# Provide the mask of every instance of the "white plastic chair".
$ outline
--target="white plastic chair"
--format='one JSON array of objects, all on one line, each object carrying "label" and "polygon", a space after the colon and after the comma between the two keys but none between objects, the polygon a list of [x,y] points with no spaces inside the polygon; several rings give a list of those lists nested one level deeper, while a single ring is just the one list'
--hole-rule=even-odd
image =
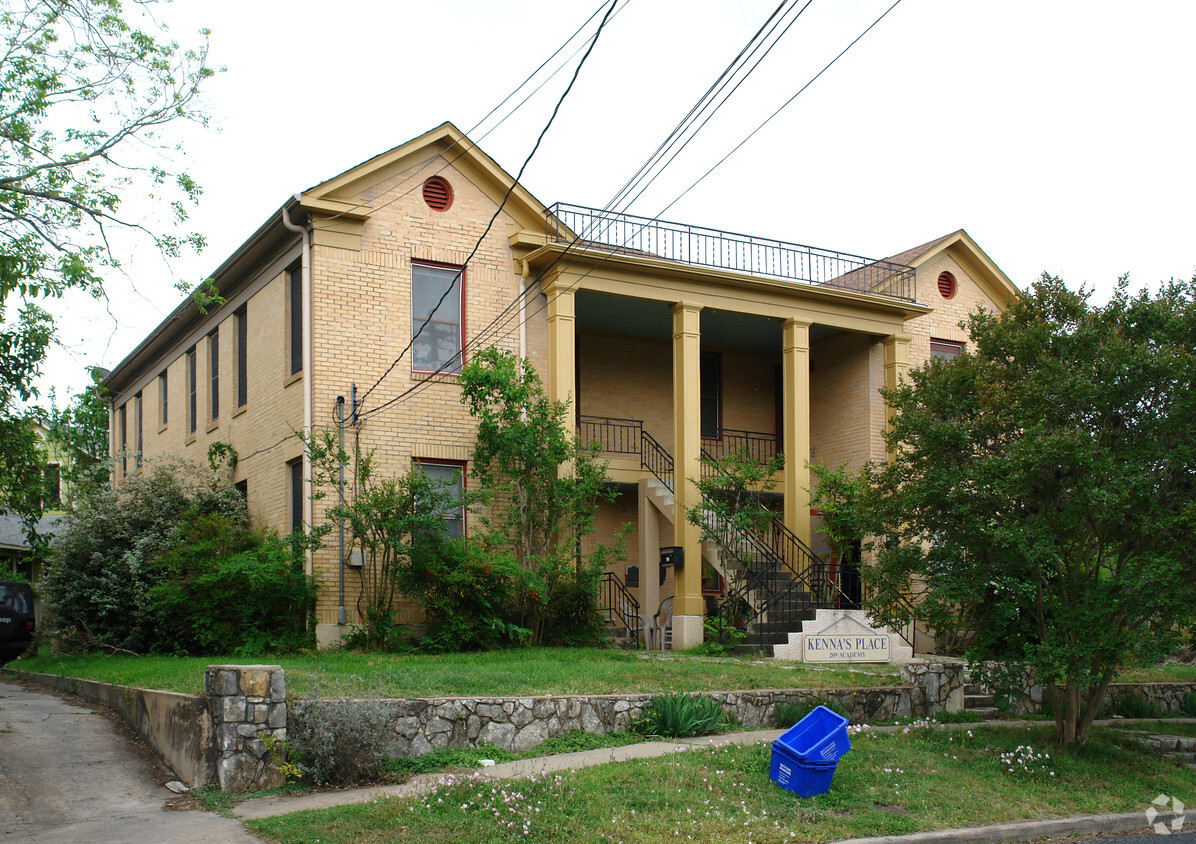
[{"label": "white plastic chair", "polygon": [[671,630],[673,611],[673,596],[669,596],[662,601],[658,609],[651,619],[649,627],[650,648],[662,650],[671,646]]}]

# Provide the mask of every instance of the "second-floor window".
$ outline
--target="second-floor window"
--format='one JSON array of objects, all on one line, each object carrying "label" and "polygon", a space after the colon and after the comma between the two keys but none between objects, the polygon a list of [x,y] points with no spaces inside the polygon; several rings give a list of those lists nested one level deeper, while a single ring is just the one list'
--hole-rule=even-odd
[{"label": "second-floor window", "polygon": [[302,371],[303,367],[303,306],[302,273],[301,264],[294,264],[288,272],[289,324],[289,351],[290,363],[289,372],[293,375]]},{"label": "second-floor window", "polygon": [[244,407],[247,403],[248,343],[247,309],[243,308],[235,313],[236,377],[236,402],[238,407]]},{"label": "second-floor window", "polygon": [[138,392],[135,397],[135,467],[140,468],[142,464],[143,440],[143,404],[142,393]]},{"label": "second-floor window", "polygon": [[121,472],[122,476],[127,474],[127,404],[120,406],[118,417],[119,437],[121,456]]},{"label": "second-floor window", "polygon": [[464,281],[462,268],[416,263],[412,263],[412,346],[411,353],[412,369],[417,372],[440,372],[456,374],[460,372],[462,361],[462,300],[461,293]]},{"label": "second-floor window", "polygon": [[160,426],[166,426],[168,422],[168,389],[167,372],[163,371],[158,377],[160,413]]},{"label": "second-floor window", "polygon": [[187,429],[189,434],[195,434],[197,429],[197,370],[196,351],[195,347],[191,347],[186,353],[187,388],[189,401],[188,408],[188,425]]},{"label": "second-floor window", "polygon": [[219,416],[219,335],[217,329],[208,336],[209,346],[210,405],[210,418],[215,421]]}]

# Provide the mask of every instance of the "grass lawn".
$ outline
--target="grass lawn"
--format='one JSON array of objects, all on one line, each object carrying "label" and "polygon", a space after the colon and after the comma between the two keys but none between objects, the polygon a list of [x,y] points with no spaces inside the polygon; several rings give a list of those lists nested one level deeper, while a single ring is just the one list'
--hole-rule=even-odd
[{"label": "grass lawn", "polygon": [[[1097,728],[1087,747],[1061,750],[1049,747],[1051,726],[1014,729],[978,727],[971,732],[912,729],[908,733],[853,735],[853,750],[841,760],[828,794],[801,799],[769,782],[769,745],[691,750],[656,759],[609,764],[539,779],[495,783],[453,775],[432,794],[404,800],[394,799],[247,822],[250,831],[273,842],[436,842],[559,841],[565,829],[570,840],[641,842],[685,841],[829,841],[845,837],[892,834],[1093,812],[1144,811],[1158,793],[1172,794],[1189,804],[1196,801],[1196,774],[1153,756],[1113,730]],[[1026,760],[1026,745],[1051,757]],[[1023,761],[1009,761],[1011,752]]]},{"label": "grass lawn", "polygon": [[537,694],[590,694],[790,688],[826,688],[899,685],[901,681],[895,666],[822,667],[799,663],[787,665],[772,662],[598,649],[529,648],[485,653],[433,655],[388,655],[335,652],[317,655],[252,658],[220,657],[190,658],[107,655],[62,658],[44,654],[10,663],[11,668],[133,686],[201,694],[204,667],[211,664],[279,663],[285,668],[289,696],[344,696],[408,698],[446,696],[521,696]]},{"label": "grass lawn", "polygon": [[1127,720],[1116,725],[1118,729],[1143,730],[1154,734],[1190,737],[1196,737],[1196,723],[1188,722],[1178,722],[1171,720]]},{"label": "grass lawn", "polygon": [[1166,663],[1153,666],[1123,669],[1115,678],[1115,682],[1131,683],[1147,683],[1196,682],[1196,664],[1174,663]]}]

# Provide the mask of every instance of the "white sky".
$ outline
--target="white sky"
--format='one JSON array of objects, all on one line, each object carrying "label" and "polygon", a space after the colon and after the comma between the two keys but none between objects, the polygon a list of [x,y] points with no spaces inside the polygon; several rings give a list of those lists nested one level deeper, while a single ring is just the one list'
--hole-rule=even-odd
[{"label": "white sky", "polygon": [[[1025,288],[1045,269],[1077,287],[1086,281],[1104,300],[1119,274],[1130,272],[1134,288],[1196,273],[1196,155],[1191,36],[1196,30],[1196,3],[1186,0],[988,0],[904,0],[879,25],[756,137],[665,214],[663,218],[881,258],[963,227],[1016,284]],[[212,62],[228,68],[208,86],[206,98],[216,131],[192,130],[184,135],[185,165],[206,191],[188,226],[210,240],[203,255],[167,266],[146,248],[125,254],[127,277],[113,275],[106,283],[116,321],[101,304],[75,297],[60,310],[60,339],[41,385],[63,396],[85,385],[84,364],[113,367],[179,303],[174,281],[204,278],[291,195],[450,119],[466,132],[589,16],[599,0],[439,0],[432,2],[209,0],[168,6],[159,15],[184,44],[200,26],[212,29]],[[522,182],[541,201],[603,206],[672,128],[771,12],[777,0],[633,0],[609,24]],[[653,217],[887,9],[892,0],[816,0],[775,50],[631,212]],[[479,145],[512,174],[519,170],[577,59],[538,94]]]}]

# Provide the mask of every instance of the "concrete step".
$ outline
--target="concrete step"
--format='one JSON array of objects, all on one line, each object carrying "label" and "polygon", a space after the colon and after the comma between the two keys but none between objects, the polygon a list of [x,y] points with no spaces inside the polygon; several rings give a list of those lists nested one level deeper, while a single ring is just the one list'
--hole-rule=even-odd
[{"label": "concrete step", "polygon": [[989,708],[995,705],[994,695],[990,694],[970,694],[965,692],[964,699],[964,709],[985,708]]},{"label": "concrete step", "polygon": [[1189,765],[1196,762],[1196,752],[1188,751],[1175,751],[1167,755],[1182,764]]},{"label": "concrete step", "polygon": [[983,720],[993,720],[999,718],[999,711],[994,707],[978,707],[976,708],[968,708],[967,711],[975,714]]},{"label": "concrete step", "polygon": [[964,692],[965,696],[970,695],[982,695],[988,693],[978,684],[969,683],[964,686]]}]

